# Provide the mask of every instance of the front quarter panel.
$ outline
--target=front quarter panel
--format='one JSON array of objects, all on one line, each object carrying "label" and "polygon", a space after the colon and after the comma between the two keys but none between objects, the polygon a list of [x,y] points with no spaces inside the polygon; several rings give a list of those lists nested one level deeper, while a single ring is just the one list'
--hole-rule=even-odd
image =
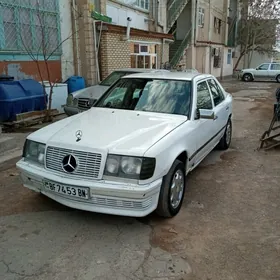
[{"label": "front quarter panel", "polygon": [[[141,181],[141,184],[148,183],[161,178],[165,176],[169,171],[172,165],[175,160],[182,152],[186,152],[188,156],[194,153],[196,149],[196,136],[194,132],[195,129],[194,122],[188,120],[174,130],[163,138],[158,142],[148,149],[144,155],[146,157],[151,157],[156,158],[156,166],[155,171],[153,177],[147,180]],[[187,160],[187,170],[190,165]]]}]

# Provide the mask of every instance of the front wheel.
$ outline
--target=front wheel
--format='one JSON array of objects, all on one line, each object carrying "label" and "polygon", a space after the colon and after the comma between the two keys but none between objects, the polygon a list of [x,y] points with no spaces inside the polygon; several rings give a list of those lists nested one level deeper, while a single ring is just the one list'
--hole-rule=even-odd
[{"label": "front wheel", "polygon": [[251,74],[245,73],[247,74],[244,74],[242,78],[244,80],[242,81],[249,82],[253,81],[253,76]]},{"label": "front wheel", "polygon": [[157,214],[163,217],[169,218],[174,216],[178,214],[181,208],[184,196],[185,190],[185,167],[183,163],[176,159],[167,175],[163,179],[159,199],[158,205],[156,210]]},{"label": "front wheel", "polygon": [[232,122],[230,118],[227,123],[225,131],[223,136],[220,141],[218,145],[218,148],[221,150],[226,150],[230,147],[232,135]]}]

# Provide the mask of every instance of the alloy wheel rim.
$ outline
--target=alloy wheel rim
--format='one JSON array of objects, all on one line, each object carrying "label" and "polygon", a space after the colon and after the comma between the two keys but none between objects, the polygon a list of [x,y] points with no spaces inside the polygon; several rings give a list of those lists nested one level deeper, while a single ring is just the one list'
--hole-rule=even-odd
[{"label": "alloy wheel rim", "polygon": [[170,189],[170,202],[171,206],[175,209],[180,205],[180,203],[182,200],[184,188],[184,175],[182,171],[181,170],[177,170],[174,175],[172,181]]},{"label": "alloy wheel rim", "polygon": [[227,125],[226,132],[226,141],[227,145],[229,145],[231,140],[231,126],[230,121]]}]

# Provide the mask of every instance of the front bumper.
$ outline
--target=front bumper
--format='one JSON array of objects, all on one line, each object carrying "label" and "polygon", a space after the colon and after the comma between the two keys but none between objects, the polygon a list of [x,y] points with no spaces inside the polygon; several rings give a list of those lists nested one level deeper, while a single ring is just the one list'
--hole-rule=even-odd
[{"label": "front bumper", "polygon": [[[70,179],[65,176],[57,175],[50,171],[40,167],[29,164],[22,159],[17,163],[17,167],[20,171],[22,180],[24,186],[34,191],[39,192],[60,203],[69,207],[77,209],[108,214],[127,216],[140,217],[146,216],[155,210],[157,206],[162,179],[157,180],[150,184],[144,185],[136,185],[103,181],[95,181],[76,179]],[[86,200],[51,192],[45,189],[43,184],[43,180],[49,180],[66,186],[87,187],[89,188],[89,199]]]},{"label": "front bumper", "polygon": [[82,110],[77,107],[74,107],[65,105],[64,108],[64,113],[65,111],[66,115],[71,116],[85,111],[86,110]]}]

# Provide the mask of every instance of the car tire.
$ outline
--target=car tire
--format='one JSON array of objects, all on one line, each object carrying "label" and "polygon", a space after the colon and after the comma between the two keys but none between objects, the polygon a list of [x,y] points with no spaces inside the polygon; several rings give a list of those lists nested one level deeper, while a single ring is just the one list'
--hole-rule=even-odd
[{"label": "car tire", "polygon": [[242,80],[246,82],[250,82],[253,81],[253,77],[252,74],[246,73],[245,73],[242,78]]},{"label": "car tire", "polygon": [[280,82],[280,76],[279,74],[276,78],[276,80],[279,84]]},{"label": "car tire", "polygon": [[227,123],[226,128],[224,134],[219,143],[217,147],[221,150],[226,150],[230,147],[232,135],[232,122],[230,118]]},{"label": "car tire", "polygon": [[[175,160],[167,175],[163,179],[163,180],[160,192],[158,205],[156,211],[159,216],[167,218],[173,217],[178,214],[181,208],[183,201],[185,190],[185,182],[186,184],[185,175],[185,167],[183,163],[179,160]],[[172,199],[173,196],[173,201]]]}]

